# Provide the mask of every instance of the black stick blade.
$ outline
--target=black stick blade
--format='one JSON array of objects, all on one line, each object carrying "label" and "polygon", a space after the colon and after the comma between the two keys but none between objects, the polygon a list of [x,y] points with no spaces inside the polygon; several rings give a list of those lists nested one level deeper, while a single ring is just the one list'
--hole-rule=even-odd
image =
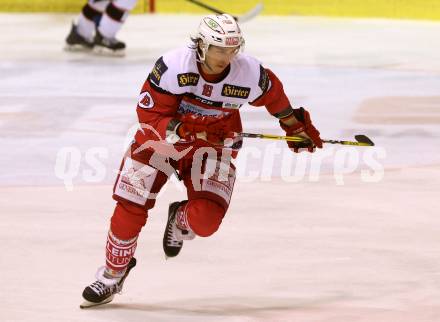
[{"label": "black stick blade", "polygon": [[373,141],[366,136],[364,135],[355,135],[355,139],[360,143],[362,143],[366,145],[373,146],[375,145]]}]

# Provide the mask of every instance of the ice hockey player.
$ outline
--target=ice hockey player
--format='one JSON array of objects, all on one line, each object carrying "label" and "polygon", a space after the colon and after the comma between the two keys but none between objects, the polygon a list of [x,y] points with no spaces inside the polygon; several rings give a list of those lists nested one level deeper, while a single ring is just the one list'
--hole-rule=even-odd
[{"label": "ice hockey player", "polygon": [[[267,110],[278,122],[287,135],[299,135],[308,139],[304,142],[288,142],[288,146],[294,151],[306,150],[313,152],[316,147],[321,148],[322,144],[319,133],[312,124],[309,113],[303,108],[292,108],[280,81],[270,69],[264,68],[258,60],[241,52],[245,41],[238,25],[229,14],[206,16],[201,20],[197,32],[193,37],[191,46],[171,51],[158,59],[142,88],[137,107],[137,113],[141,126],[136,135],[122,162],[120,173],[116,180],[113,197],[117,202],[111,221],[106,243],[106,265],[97,271],[97,281],[86,287],[83,293],[85,301],[82,308],[110,302],[115,294],[121,290],[126,276],[136,263],[134,256],[138,236],[148,217],[148,211],[154,207],[156,196],[175,170],[187,188],[187,200],[173,202],[169,205],[168,218],[163,239],[163,248],[167,258],[178,256],[185,240],[192,240],[195,236],[208,237],[217,231],[229,206],[235,180],[235,167],[231,161],[237,154],[243,140],[236,134],[242,131],[239,109],[243,104],[249,103],[254,106],[265,106]],[[223,158],[228,150],[230,158]]]},{"label": "ice hockey player", "polygon": [[93,50],[98,53],[110,54],[117,56],[124,56],[126,44],[115,37],[125,21],[130,11],[134,8],[137,0],[88,0],[88,2],[84,5],[76,23],[72,24],[71,30],[66,39],[66,45],[65,49],[69,51],[89,51]]}]

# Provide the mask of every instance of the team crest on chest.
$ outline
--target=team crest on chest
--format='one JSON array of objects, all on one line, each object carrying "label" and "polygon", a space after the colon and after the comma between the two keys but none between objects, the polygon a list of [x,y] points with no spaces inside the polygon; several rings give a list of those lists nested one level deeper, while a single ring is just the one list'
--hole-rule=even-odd
[{"label": "team crest on chest", "polygon": [[204,96],[211,97],[213,89],[213,86],[212,85],[204,84],[203,87],[202,95]]}]

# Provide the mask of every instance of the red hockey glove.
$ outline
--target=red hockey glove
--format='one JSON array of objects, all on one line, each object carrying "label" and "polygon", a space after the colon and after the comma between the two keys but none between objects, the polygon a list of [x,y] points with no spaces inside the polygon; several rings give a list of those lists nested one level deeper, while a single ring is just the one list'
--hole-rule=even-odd
[{"label": "red hockey glove", "polygon": [[226,123],[222,122],[216,122],[209,124],[197,124],[186,122],[182,122],[176,131],[180,138],[190,142],[194,141],[197,139],[201,139],[215,145],[223,144],[225,138],[230,137],[231,133],[228,129]]},{"label": "red hockey glove", "polygon": [[298,109],[293,109],[293,114],[298,121],[294,124],[289,126],[285,124],[280,120],[280,125],[282,129],[286,132],[286,136],[301,136],[307,138],[308,140],[301,142],[297,142],[287,141],[288,146],[296,153],[301,152],[306,149],[310,152],[314,152],[316,147],[322,148],[322,141],[320,137],[320,132],[314,127],[310,118],[310,114],[302,106]]}]

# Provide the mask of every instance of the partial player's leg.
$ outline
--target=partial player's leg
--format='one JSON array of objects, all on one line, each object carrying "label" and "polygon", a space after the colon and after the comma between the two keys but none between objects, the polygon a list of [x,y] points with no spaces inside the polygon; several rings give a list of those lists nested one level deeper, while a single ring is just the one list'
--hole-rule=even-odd
[{"label": "partial player's leg", "polygon": [[83,7],[76,23],[72,23],[71,30],[66,39],[66,45],[65,49],[71,51],[89,51],[93,48],[94,44],[95,30],[101,19],[103,12],[109,3],[109,0],[89,0]]},{"label": "partial player's leg", "polygon": [[115,55],[124,55],[126,46],[124,42],[116,39],[116,35],[125,21],[129,13],[134,7],[136,4],[137,0],[114,0],[108,4],[98,27],[94,41],[95,47],[95,51],[101,53],[109,53]]},{"label": "partial player's leg", "polygon": [[95,282],[85,288],[83,295],[85,301],[81,307],[83,308],[107,303],[111,301],[115,293],[119,293],[122,289],[123,283],[129,272],[135,265],[137,261],[133,258],[136,249],[138,236],[148,217],[148,210],[154,207],[156,197],[162,187],[166,183],[168,176],[148,164],[150,155],[144,151],[134,155],[133,151],[139,146],[135,142],[124,158],[119,175],[116,180],[113,197],[117,202],[111,221],[110,229],[107,236],[106,253],[106,265],[98,269]]},{"label": "partial player's leg", "polygon": [[174,257],[178,255],[183,245],[183,240],[192,240],[195,236],[208,237],[217,231],[229,206],[235,180],[235,168],[233,164],[223,164],[218,160],[204,160],[204,173],[208,173],[212,174],[206,179],[202,174],[193,174],[191,178],[191,165],[184,167],[184,182],[187,188],[188,194],[188,200],[172,203],[169,208],[168,220],[163,239],[163,246],[166,257]]}]

